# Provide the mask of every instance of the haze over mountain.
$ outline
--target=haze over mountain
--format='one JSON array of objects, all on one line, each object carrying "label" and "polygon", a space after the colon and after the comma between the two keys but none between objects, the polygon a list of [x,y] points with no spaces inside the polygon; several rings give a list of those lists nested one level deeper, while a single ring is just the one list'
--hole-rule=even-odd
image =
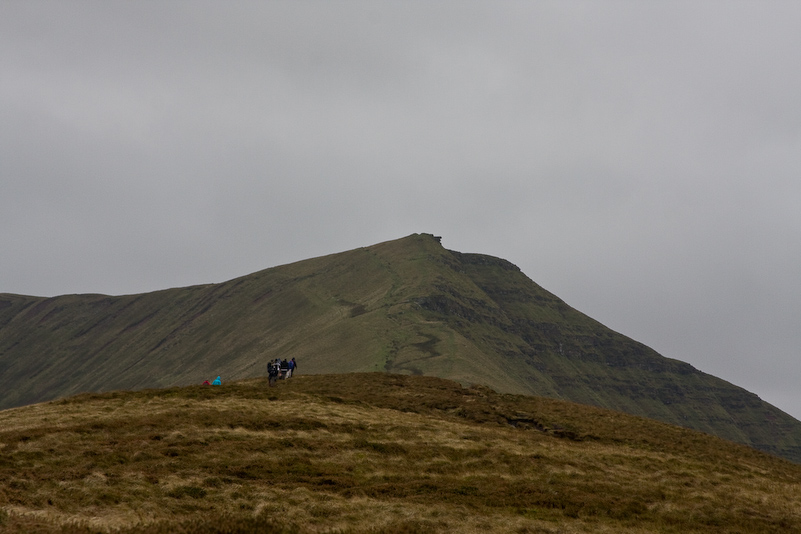
[{"label": "haze over mountain", "polygon": [[745,390],[697,370],[686,363],[667,358],[584,315],[533,282],[514,265],[497,257],[446,250],[432,234],[415,234],[402,239],[272,268],[226,282],[125,296],[75,295],[45,298],[0,294],[0,408],[19,406],[81,392],[188,385],[221,375],[224,380],[264,376],[268,359],[297,357],[300,373],[335,373],[380,371],[437,376],[469,384],[484,384],[501,392],[540,395],[623,411],[711,433],[801,462],[801,423]]}]

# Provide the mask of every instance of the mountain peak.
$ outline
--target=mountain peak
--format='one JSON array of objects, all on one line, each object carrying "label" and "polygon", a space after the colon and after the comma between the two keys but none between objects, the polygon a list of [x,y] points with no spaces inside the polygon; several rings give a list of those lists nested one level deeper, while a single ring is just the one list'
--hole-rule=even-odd
[{"label": "mountain peak", "polygon": [[75,295],[48,299],[0,295],[0,408],[18,406],[82,392],[197,384],[221,374],[223,380],[264,376],[270,359],[295,357],[302,374],[378,371],[449,378],[465,384],[483,384],[500,392],[548,396],[622,411],[700,430],[801,462],[801,423],[748,392],[696,369],[686,363],[662,357],[653,350],[599,324],[533,282],[513,264],[497,257],[446,250],[434,234],[414,234],[400,239],[260,271],[228,282],[125,296]]}]

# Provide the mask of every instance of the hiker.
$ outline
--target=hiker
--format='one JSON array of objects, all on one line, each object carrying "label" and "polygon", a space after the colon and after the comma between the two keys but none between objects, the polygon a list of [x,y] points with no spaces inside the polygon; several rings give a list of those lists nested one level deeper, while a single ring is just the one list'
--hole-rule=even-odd
[{"label": "hiker", "polygon": [[294,359],[293,359],[288,362],[288,369],[287,378],[289,378],[293,375],[294,369]]},{"label": "hiker", "polygon": [[277,379],[279,374],[279,367],[273,362],[271,360],[268,364],[268,383],[271,388]]},{"label": "hiker", "polygon": [[293,375],[297,370],[297,364],[295,359],[294,356],[291,360],[291,363]]},{"label": "hiker", "polygon": [[219,375],[212,383],[212,385],[217,385],[217,386],[221,385],[221,378]]},{"label": "hiker", "polygon": [[289,370],[288,363],[286,359],[285,359],[280,362],[280,367],[282,376],[284,379],[288,378],[288,374]]}]

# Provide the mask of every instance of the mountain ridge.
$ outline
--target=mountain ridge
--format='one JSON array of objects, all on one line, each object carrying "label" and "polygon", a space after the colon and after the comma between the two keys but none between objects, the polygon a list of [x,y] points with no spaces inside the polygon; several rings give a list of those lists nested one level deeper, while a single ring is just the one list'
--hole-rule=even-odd
[{"label": "mountain ridge", "polygon": [[385,372],[428,375],[456,380],[464,384],[483,384],[504,393],[540,395],[609,408],[703,431],[801,462],[801,423],[747,391],[677,360],[669,359],[586,316],[535,283],[510,262],[490,256],[448,250],[431,234],[415,234],[401,239],[275,267],[223,282],[124,296],[74,295],[46,298],[0,294],[0,408],[23,405],[81,392],[189,385],[220,374],[226,379],[250,378],[266,375],[266,361],[278,357],[297,357],[300,373]]}]

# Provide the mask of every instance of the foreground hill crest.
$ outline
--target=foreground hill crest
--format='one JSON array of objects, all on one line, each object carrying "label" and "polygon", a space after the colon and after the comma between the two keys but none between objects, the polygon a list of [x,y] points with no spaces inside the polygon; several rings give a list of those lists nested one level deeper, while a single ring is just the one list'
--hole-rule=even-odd
[{"label": "foreground hill crest", "polygon": [[208,534],[212,532],[273,534],[366,533],[597,533],[780,533],[801,531],[801,501],[797,495],[801,465],[705,434],[621,413],[547,398],[499,394],[483,386],[465,387],[444,379],[383,373],[298,376],[270,388],[264,378],[207,386],[90,394],[0,412],[0,531],[72,534]]},{"label": "foreground hill crest", "polygon": [[664,358],[649,348],[607,328],[574,309],[533,282],[515,266],[502,258],[446,250],[433,235],[415,234],[402,239],[268,269],[226,282],[129,296],[73,295],[48,299],[0,294],[0,408],[19,406],[81,392],[197,384],[221,374],[224,380],[264,376],[268,359],[296,357],[301,374],[378,371],[449,378],[465,384],[483,384],[501,392],[540,395],[614,409],[708,432],[801,462],[801,423],[751,393],[676,360]]}]

